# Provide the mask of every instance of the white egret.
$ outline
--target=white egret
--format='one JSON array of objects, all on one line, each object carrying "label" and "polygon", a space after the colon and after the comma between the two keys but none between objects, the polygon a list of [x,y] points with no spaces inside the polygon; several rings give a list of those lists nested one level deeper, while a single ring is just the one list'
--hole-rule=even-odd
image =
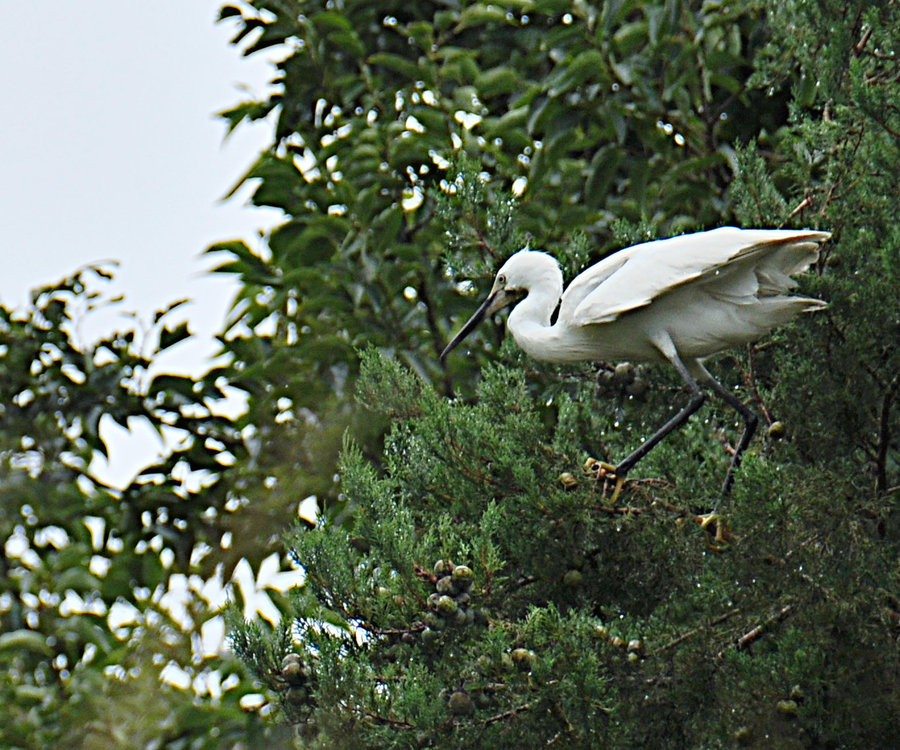
[{"label": "white egret", "polygon": [[[818,258],[819,246],[831,236],[826,232],[806,230],[772,230],[723,228],[639,244],[614,253],[577,275],[563,294],[563,277],[556,259],[546,253],[524,249],[511,256],[500,269],[488,297],[442,352],[442,360],[485,318],[518,301],[508,316],[507,327],[518,345],[534,359],[563,363],[599,360],[651,362],[668,362],[677,370],[691,393],[688,403],[614,468],[616,481],[615,500],[628,472],[659,442],[696,412],[706,399],[701,382],[740,414],[745,424],[722,487],[723,496],[728,494],[743,452],[754,434],[758,418],[740,399],[713,378],[702,362],[712,355],[756,339],[800,313],[823,309],[827,304],[817,299],[787,295],[796,284],[791,276],[807,269]],[[550,322],[558,305],[556,323]]]}]

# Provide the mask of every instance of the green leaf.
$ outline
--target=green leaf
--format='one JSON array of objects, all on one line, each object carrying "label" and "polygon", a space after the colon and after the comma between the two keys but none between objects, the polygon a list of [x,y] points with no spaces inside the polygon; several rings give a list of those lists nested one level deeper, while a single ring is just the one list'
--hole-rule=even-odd
[{"label": "green leaf", "polygon": [[604,205],[611,186],[616,176],[618,169],[624,158],[622,150],[616,146],[606,146],[596,152],[591,162],[589,176],[585,186],[585,200],[589,205],[598,206]]},{"label": "green leaf", "polygon": [[478,91],[481,98],[485,99],[493,96],[510,93],[518,89],[521,85],[520,76],[514,69],[504,66],[499,66],[482,72],[475,79],[474,84]]},{"label": "green leaf", "polygon": [[176,309],[190,302],[190,300],[186,298],[171,303],[164,308],[155,312],[153,319],[153,324],[159,323],[161,319]]},{"label": "green leaf", "polygon": [[424,21],[415,21],[407,26],[405,30],[421,49],[431,52],[432,46],[434,42],[434,29],[431,23]]},{"label": "green leaf", "polygon": [[343,31],[349,31],[353,30],[353,26],[350,20],[343,14],[333,11],[321,11],[310,16],[310,20],[319,32],[336,30]]},{"label": "green leaf", "polygon": [[231,5],[224,5],[221,9],[216,20],[222,21],[228,18],[237,17],[241,17],[242,13],[240,9]]},{"label": "green leaf", "polygon": [[328,33],[328,40],[337,47],[346,52],[355,58],[361,58],[365,56],[366,50],[365,46],[355,30],[339,30]]},{"label": "green leaf", "polygon": [[152,380],[150,392],[155,394],[170,393],[178,394],[188,401],[196,401],[196,395],[194,391],[195,381],[191,377],[169,374],[157,374]]},{"label": "green leaf", "polygon": [[648,23],[642,20],[624,24],[617,30],[613,37],[615,45],[616,51],[621,57],[629,57],[636,54],[648,41]]},{"label": "green leaf", "polygon": [[100,580],[86,569],[82,567],[73,567],[65,570],[57,576],[54,582],[57,591],[61,592],[66,590],[71,589],[77,592],[89,592],[98,589],[100,585]]},{"label": "green leaf", "polygon": [[419,70],[418,65],[408,59],[392,53],[383,52],[370,55],[367,60],[368,64],[386,68],[400,74],[405,78],[409,80],[417,80],[419,76]]},{"label": "green leaf", "polygon": [[43,634],[39,632],[27,629],[20,629],[4,633],[0,636],[0,651],[20,651],[24,650],[49,656],[53,656],[53,651],[47,642],[47,637]]},{"label": "green leaf", "polygon": [[41,686],[26,684],[17,684],[14,688],[16,699],[24,704],[27,703],[45,703],[53,697],[54,693],[54,688],[47,686]]},{"label": "green leaf", "polygon": [[173,328],[166,327],[160,332],[159,345],[159,350],[164,351],[191,337],[188,321],[185,321],[178,324]]},{"label": "green leaf", "polygon": [[210,254],[222,252],[231,254],[239,258],[246,259],[251,257],[256,258],[245,242],[238,240],[229,241],[216,243],[208,247],[203,254]]},{"label": "green leaf", "polygon": [[544,89],[551,98],[555,98],[583,84],[587,81],[605,77],[603,55],[597,49],[589,49],[578,54],[575,58],[557,66],[552,74],[545,81]]},{"label": "green leaf", "polygon": [[497,5],[480,3],[476,3],[467,7],[461,14],[455,30],[458,33],[468,28],[499,22],[508,22],[505,10]]}]

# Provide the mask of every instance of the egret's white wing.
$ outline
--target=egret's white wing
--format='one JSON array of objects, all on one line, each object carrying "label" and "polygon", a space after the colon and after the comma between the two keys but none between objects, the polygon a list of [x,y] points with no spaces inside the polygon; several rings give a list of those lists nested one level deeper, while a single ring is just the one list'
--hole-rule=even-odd
[{"label": "egret's white wing", "polygon": [[[733,278],[733,284],[741,285],[766,283],[782,291],[786,290],[784,279],[809,265],[816,252],[807,250],[827,238],[828,233],[793,230],[747,230],[731,227],[724,227],[714,230],[645,243],[621,250],[588,269],[576,278],[563,296],[559,317],[580,325],[610,322],[626,312],[649,305],[653,300],[686,283],[705,277],[712,277],[729,264],[745,255],[749,257],[764,247],[792,243],[803,244],[806,249],[798,258],[789,258],[767,265],[763,272],[769,277],[750,282],[745,278]],[[740,291],[733,285],[727,293]],[[743,294],[756,291],[745,289]]]}]

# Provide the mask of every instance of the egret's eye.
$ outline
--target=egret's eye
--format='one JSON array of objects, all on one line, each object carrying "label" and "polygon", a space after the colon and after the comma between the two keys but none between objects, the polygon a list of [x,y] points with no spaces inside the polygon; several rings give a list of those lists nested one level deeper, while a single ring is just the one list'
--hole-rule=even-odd
[{"label": "egret's eye", "polygon": [[497,278],[497,282],[498,286],[502,288],[506,286],[507,280],[505,275],[504,274],[500,274]]}]

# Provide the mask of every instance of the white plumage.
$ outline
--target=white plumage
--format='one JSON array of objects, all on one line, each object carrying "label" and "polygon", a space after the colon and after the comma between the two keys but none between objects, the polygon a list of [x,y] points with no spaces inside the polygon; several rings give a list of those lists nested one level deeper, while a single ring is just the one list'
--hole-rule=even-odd
[{"label": "white plumage", "polygon": [[[507,327],[519,346],[534,359],[556,362],[595,360],[668,361],[678,370],[693,394],[688,405],[616,467],[620,486],[626,472],[667,434],[684,422],[705,399],[697,381],[702,381],[743,415],[746,427],[723,485],[723,494],[729,491],[733,471],[756,426],[756,417],[739,399],[713,379],[701,362],[709,356],[756,339],[802,312],[822,309],[826,303],[815,299],[788,295],[797,283],[790,277],[807,269],[817,259],[820,245],[831,236],[826,232],[806,230],[769,230],[724,228],[639,244],[614,253],[578,275],[563,293],[563,278],[556,259],[546,253],[524,249],[511,256],[499,270],[490,295],[444,350],[442,359],[486,317],[521,299],[508,316]],[[551,325],[552,314],[558,308],[557,320]]]}]

